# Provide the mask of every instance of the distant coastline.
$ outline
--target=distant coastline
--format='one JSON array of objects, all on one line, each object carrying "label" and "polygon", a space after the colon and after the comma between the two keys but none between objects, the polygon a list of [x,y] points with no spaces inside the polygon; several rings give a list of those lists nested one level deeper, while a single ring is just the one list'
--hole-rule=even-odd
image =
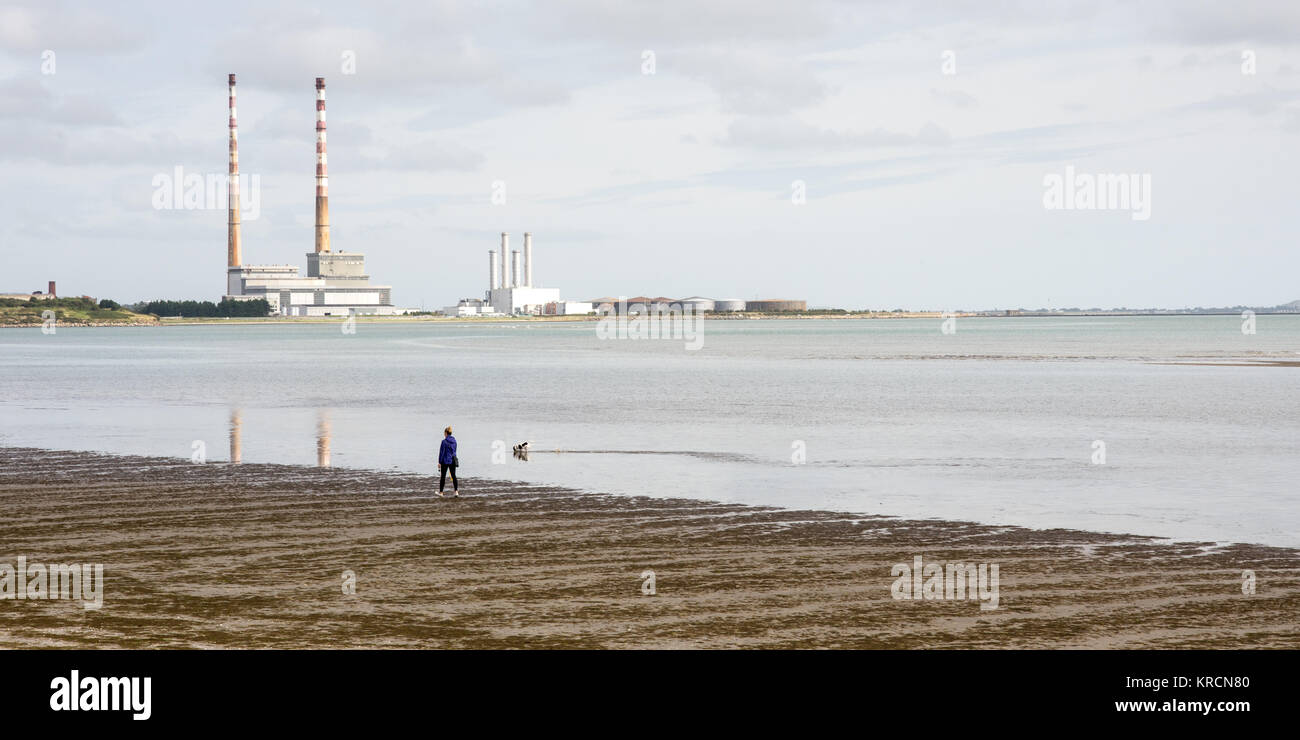
[{"label": "distant coastline", "polygon": [[[1186,310],[1147,309],[1143,310],[1059,311],[964,311],[952,312],[930,311],[831,311],[703,313],[704,318],[721,321],[834,319],[839,320],[890,319],[993,318],[1128,317],[1213,316],[1240,316],[1242,311],[1252,311],[1257,315],[1300,315],[1300,309],[1209,309],[1200,311]],[[117,327],[140,326],[151,327],[184,326],[280,325],[337,324],[347,321],[347,317],[157,317],[135,313],[131,318],[58,320],[57,327]],[[363,315],[350,318],[357,323],[491,324],[596,322],[602,317],[594,315],[570,316],[506,316],[460,317],[432,315],[417,315],[373,316]],[[44,322],[26,317],[6,317],[0,314],[0,328],[40,328]]]}]

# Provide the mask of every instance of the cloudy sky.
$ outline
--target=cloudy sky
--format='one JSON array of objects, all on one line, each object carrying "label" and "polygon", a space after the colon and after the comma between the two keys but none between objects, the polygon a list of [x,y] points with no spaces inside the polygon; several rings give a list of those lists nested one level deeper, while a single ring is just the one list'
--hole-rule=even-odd
[{"label": "cloudy sky", "polygon": [[[241,170],[260,179],[256,218],[245,212],[244,262],[304,266],[314,238],[314,77],[327,78],[333,247],[367,253],[369,273],[403,306],[441,307],[486,288],[487,256],[502,232],[535,234],[535,280],[573,299],[622,294],[807,299],[814,306],[958,309],[965,308],[1268,305],[1299,299],[1300,2],[839,2],[551,0],[547,2],[115,3],[6,0],[0,8],[0,220],[0,292],[37,290],[55,278],[63,292],[119,299],[220,298],[227,242],[224,209],[155,209],[155,178],[176,172],[220,175],[226,168],[226,74],[238,73]],[[1045,209],[1045,179],[1069,168],[1082,175],[1150,175],[1150,218],[1137,221],[1129,209]],[[492,203],[494,183],[504,183],[505,203]]]}]

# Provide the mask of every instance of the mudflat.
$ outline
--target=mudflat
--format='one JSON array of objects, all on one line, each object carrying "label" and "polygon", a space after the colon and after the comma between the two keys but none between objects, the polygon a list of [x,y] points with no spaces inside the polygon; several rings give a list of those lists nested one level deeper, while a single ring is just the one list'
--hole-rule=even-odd
[{"label": "mudflat", "polygon": [[[0,598],[0,648],[1298,648],[1300,640],[1300,552],[1281,548],[1163,541],[1135,536],[754,507],[672,498],[620,497],[464,476],[461,499],[437,498],[435,476],[259,464],[195,464],[187,460],[0,447],[0,563],[103,563],[103,607],[89,610],[75,600]],[[980,599],[897,599],[899,566],[912,567],[918,555],[928,564],[998,565],[997,609],[981,609]],[[1254,574],[1254,593],[1242,593],[1247,570]]]}]

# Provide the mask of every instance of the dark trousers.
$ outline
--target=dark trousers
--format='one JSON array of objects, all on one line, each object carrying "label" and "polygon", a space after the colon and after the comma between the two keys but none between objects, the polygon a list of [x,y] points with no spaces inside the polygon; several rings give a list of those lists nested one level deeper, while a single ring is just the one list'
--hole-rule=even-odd
[{"label": "dark trousers", "polygon": [[455,471],[455,466],[451,465],[444,465],[440,464],[440,480],[439,491],[444,491],[448,471],[450,471],[453,485],[453,490],[458,492],[458,484]]}]

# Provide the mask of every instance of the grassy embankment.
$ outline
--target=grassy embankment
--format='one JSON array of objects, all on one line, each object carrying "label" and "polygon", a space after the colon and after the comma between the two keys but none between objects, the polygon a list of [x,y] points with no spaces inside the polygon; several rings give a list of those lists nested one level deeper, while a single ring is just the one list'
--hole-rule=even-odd
[{"label": "grassy embankment", "polygon": [[44,311],[53,311],[57,326],[132,325],[153,325],[158,323],[157,318],[150,315],[138,314],[121,307],[102,307],[92,299],[79,298],[39,298],[35,300],[0,299],[0,326],[42,326],[44,322]]}]

